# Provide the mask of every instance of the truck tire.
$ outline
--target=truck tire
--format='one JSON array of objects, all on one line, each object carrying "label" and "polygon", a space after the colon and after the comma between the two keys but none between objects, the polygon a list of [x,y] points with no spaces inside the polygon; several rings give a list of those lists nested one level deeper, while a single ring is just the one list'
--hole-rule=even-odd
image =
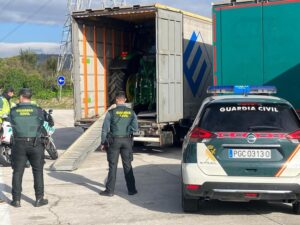
[{"label": "truck tire", "polygon": [[190,213],[194,213],[198,211],[198,200],[196,199],[188,199],[183,196],[182,197],[182,208],[184,212]]},{"label": "truck tire", "polygon": [[182,186],[182,194],[181,192],[182,198],[182,208],[184,212],[193,213],[198,211],[198,199],[190,199],[185,197],[183,191],[183,183]]},{"label": "truck tire", "polygon": [[125,91],[125,83],[126,74],[121,70],[115,70],[114,72],[113,70],[108,79],[108,92],[109,100],[108,98],[110,105],[111,105],[115,103],[115,99],[116,95],[119,91]]},{"label": "truck tire", "polygon": [[57,153],[56,147],[52,141],[52,140],[49,139],[45,146],[45,149],[49,155],[51,160],[56,160],[58,157],[58,151]]},{"label": "truck tire", "polygon": [[298,200],[296,203],[295,201],[292,205],[292,209],[294,214],[299,215],[300,213],[300,203]]}]

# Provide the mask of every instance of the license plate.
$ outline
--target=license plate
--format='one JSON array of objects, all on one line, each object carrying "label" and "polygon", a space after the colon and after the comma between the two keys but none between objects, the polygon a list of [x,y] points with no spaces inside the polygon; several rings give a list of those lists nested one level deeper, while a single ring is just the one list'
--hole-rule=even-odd
[{"label": "license plate", "polygon": [[229,158],[238,159],[271,159],[271,150],[269,149],[229,149],[228,152]]}]

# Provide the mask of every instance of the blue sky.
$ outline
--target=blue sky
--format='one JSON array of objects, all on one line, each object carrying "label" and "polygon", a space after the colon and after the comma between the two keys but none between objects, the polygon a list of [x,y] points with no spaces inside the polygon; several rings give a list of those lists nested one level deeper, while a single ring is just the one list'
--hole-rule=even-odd
[{"label": "blue sky", "polygon": [[[62,37],[62,31],[65,20],[65,16],[67,12],[67,0],[0,0],[0,57],[6,57],[16,55],[19,53],[20,49],[31,49],[39,53],[58,53],[60,44]],[[197,13],[204,16],[211,16],[211,0],[160,0],[155,1],[147,0],[127,0],[127,4],[131,5],[134,4],[147,4],[157,2],[185,10]],[[93,0],[94,4],[100,2],[100,0]]]}]

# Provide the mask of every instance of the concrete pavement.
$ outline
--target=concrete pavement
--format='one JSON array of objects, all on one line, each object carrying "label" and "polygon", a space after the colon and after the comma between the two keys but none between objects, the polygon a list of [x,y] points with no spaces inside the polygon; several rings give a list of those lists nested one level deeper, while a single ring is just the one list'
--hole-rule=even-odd
[{"label": "concrete pavement", "polygon": [[[0,224],[10,224],[27,225],[38,224],[43,225],[70,224],[74,225],[91,224],[184,224],[200,224],[204,225],[221,224],[231,225],[235,224],[254,225],[273,225],[277,224],[298,225],[300,217],[292,214],[290,205],[260,202],[246,203],[210,202],[202,204],[198,213],[194,214],[186,214],[181,211],[180,186],[180,161],[181,153],[179,148],[162,149],[153,147],[140,147],[135,149],[133,166],[137,184],[138,194],[133,196],[127,194],[122,167],[120,161],[118,173],[115,196],[110,198],[98,195],[99,191],[103,190],[107,173],[107,167],[106,154],[101,152],[93,152],[78,170],[71,173],[67,172],[53,172],[48,169],[52,162],[48,160],[45,167],[45,186],[46,196],[49,200],[49,205],[39,208],[33,207],[34,197],[33,184],[31,170],[27,168],[24,175],[23,186],[22,207],[16,209],[7,204],[11,198],[11,168],[0,168],[0,195],[6,202],[0,204]],[[58,129],[55,138],[57,145],[62,149],[66,149],[82,131],[73,127],[72,111],[53,111]]]}]

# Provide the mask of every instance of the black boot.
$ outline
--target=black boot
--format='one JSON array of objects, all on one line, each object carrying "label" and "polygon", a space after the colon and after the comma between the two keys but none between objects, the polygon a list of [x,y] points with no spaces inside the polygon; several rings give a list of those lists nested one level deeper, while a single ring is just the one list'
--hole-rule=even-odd
[{"label": "black boot", "polygon": [[136,189],[132,191],[128,191],[128,195],[134,195],[138,193]]},{"label": "black boot", "polygon": [[99,194],[103,196],[113,197],[111,196],[115,195],[107,190],[103,190],[105,191],[100,191],[100,193]]},{"label": "black boot", "polygon": [[20,200],[14,200],[12,201],[11,201],[10,205],[17,208],[20,207],[21,207]]},{"label": "black boot", "polygon": [[34,206],[36,207],[40,207],[48,204],[48,200],[43,198],[42,196],[41,198],[37,198],[37,199]]}]

